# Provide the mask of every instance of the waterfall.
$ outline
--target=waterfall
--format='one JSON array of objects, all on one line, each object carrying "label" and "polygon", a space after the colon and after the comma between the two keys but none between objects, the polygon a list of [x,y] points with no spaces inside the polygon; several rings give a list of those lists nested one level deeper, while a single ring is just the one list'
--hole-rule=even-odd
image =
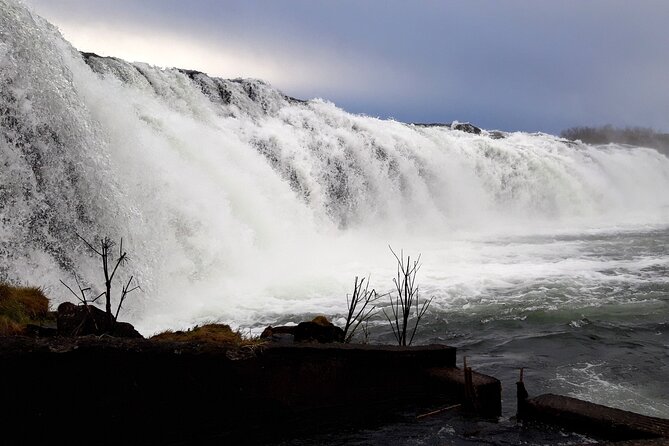
[{"label": "waterfall", "polygon": [[300,100],[288,97],[261,80],[215,78],[196,71],[160,68],[76,51],[61,36],[56,28],[14,0],[0,1],[0,279],[43,286],[56,302],[71,298],[58,280],[71,280],[74,275],[95,288],[101,285],[98,262],[78,236],[91,240],[103,234],[124,242],[132,260],[126,269],[137,277],[144,292],[129,299],[127,318],[149,329],[211,318],[245,319],[281,304],[290,311],[338,310],[332,296],[345,294],[354,270],[365,274],[381,256],[386,261],[388,244],[412,250],[465,239],[513,233],[546,233],[572,228],[583,230],[605,226],[650,225],[666,222],[669,195],[657,192],[669,190],[669,159],[651,149],[611,145],[594,147],[544,134],[487,132],[467,133],[447,126],[421,126],[351,114],[322,99]]}]

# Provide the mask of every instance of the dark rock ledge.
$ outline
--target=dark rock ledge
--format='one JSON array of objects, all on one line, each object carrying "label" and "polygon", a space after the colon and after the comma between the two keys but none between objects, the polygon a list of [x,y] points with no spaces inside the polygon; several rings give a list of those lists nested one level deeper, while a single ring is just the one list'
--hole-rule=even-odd
[{"label": "dark rock ledge", "polygon": [[[227,347],[195,342],[171,342],[103,336],[85,336],[74,338],[0,337],[0,394],[3,400],[0,410],[4,439],[17,438],[23,444],[176,444],[203,444],[215,441],[221,444],[255,444],[289,435],[300,435],[340,429],[359,423],[368,424],[412,407],[438,407],[445,404],[461,404],[473,407],[484,416],[499,416],[501,386],[497,379],[474,373],[472,390],[465,392],[463,372],[455,367],[455,348],[437,345],[410,348],[340,344],[270,344],[242,347]],[[465,396],[471,404],[463,404]]]},{"label": "dark rock ledge", "polygon": [[[440,345],[409,347],[303,343],[270,343],[233,347],[204,342],[178,342],[102,336],[32,338],[20,336],[0,337],[0,417],[3,437],[0,444],[137,445],[260,444],[295,436],[308,436],[391,421],[400,413],[426,413],[435,408],[454,408],[459,412],[494,419],[501,414],[501,385],[495,378],[455,367],[456,348]],[[548,424],[627,445],[660,445],[669,443],[669,420],[644,416],[550,393],[530,399],[522,381],[518,385],[518,419],[524,423]]]}]

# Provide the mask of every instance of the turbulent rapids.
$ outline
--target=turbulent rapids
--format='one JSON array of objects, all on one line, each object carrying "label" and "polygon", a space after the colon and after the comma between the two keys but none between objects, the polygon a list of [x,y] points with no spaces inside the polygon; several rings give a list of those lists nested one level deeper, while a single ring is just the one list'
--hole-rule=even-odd
[{"label": "turbulent rapids", "polygon": [[[587,337],[577,330],[628,328],[631,321],[656,325],[640,329],[667,358],[667,230],[669,202],[669,159],[651,149],[610,145],[594,147],[544,134],[486,132],[471,134],[445,126],[420,126],[347,113],[326,100],[294,100],[259,80],[223,80],[195,71],[160,68],[76,51],[61,37],[56,28],[12,0],[0,0],[0,279],[43,286],[56,302],[69,298],[58,280],[77,276],[98,287],[99,267],[76,235],[122,237],[132,259],[128,269],[137,276],[144,292],[134,296],[125,316],[146,333],[215,319],[246,327],[306,313],[341,314],[355,275],[368,275],[377,289],[390,289],[393,264],[387,245],[423,255],[422,290],[435,297],[424,341],[446,340],[482,354],[477,346],[518,353],[512,343],[519,337],[537,339],[557,333]],[[574,393],[588,394],[588,379],[607,382],[600,369],[612,358],[580,363],[578,353],[564,351],[577,361],[545,378],[547,387],[561,380],[575,385]],[[669,402],[651,403],[650,414],[669,414]]]}]

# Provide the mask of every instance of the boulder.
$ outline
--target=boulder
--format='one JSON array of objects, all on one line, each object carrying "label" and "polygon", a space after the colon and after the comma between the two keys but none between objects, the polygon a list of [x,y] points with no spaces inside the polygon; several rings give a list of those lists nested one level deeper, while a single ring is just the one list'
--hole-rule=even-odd
[{"label": "boulder", "polygon": [[311,321],[299,323],[297,326],[281,326],[275,327],[269,326],[260,334],[261,339],[268,339],[274,342],[284,343],[293,342],[314,342],[323,343],[344,342],[344,334],[342,329],[333,325],[325,316],[317,316]]},{"label": "boulder", "polygon": [[57,311],[57,329],[60,336],[71,336],[100,335],[106,332],[107,324],[107,316],[105,312],[91,305],[76,305],[70,302],[66,302],[59,305]]},{"label": "boulder", "polygon": [[294,341],[294,336],[297,326],[281,326],[275,327],[269,326],[265,329],[264,329],[260,336],[261,339],[268,339],[274,342],[286,343],[290,343]]},{"label": "boulder", "polygon": [[115,337],[126,338],[135,338],[140,339],[144,337],[136,330],[132,324],[126,322],[122,322],[116,321],[114,325],[114,328],[111,335]]},{"label": "boulder", "polygon": [[77,305],[67,302],[60,304],[57,310],[56,323],[58,335],[71,337],[72,336],[100,335],[105,334],[117,337],[138,338],[144,337],[137,332],[131,324],[123,322],[116,322],[112,317],[112,330],[109,329],[108,317],[106,312],[92,305]]},{"label": "boulder", "polygon": [[323,316],[319,316],[308,322],[302,322],[298,324],[295,330],[294,337],[295,342],[314,342],[323,343],[344,342],[344,333],[342,329],[335,326]]},{"label": "boulder", "polygon": [[481,134],[481,129],[475,126],[470,123],[456,123],[458,122],[451,124],[451,129],[456,130],[462,131],[468,133],[477,134],[475,135]]}]

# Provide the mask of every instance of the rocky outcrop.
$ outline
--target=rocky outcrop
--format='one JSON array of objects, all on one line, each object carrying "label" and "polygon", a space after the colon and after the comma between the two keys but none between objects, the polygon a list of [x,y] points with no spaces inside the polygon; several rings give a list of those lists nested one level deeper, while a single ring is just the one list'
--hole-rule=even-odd
[{"label": "rocky outcrop", "polygon": [[131,324],[124,322],[118,322],[112,317],[110,321],[106,312],[92,305],[75,305],[69,302],[66,302],[59,305],[56,317],[58,335],[70,337],[73,336],[101,335],[105,334],[116,337],[137,338],[141,338],[144,336],[137,332]]},{"label": "rocky outcrop", "polygon": [[318,316],[311,321],[298,324],[295,330],[294,338],[295,342],[314,342],[323,343],[344,342],[344,333],[342,329],[335,326],[323,316]]},{"label": "rocky outcrop", "polygon": [[274,342],[288,343],[292,342],[301,343],[332,343],[344,341],[344,333],[342,329],[334,325],[323,316],[317,316],[312,321],[302,322],[295,326],[280,326],[276,327],[268,326],[262,333],[260,337]]},{"label": "rocky outcrop", "polygon": [[460,123],[456,122],[452,124],[451,125],[451,129],[461,131],[468,133],[479,135],[482,131],[481,129],[475,126],[470,123]]},{"label": "rocky outcrop", "polygon": [[[482,133],[482,129],[470,123],[462,123],[455,121],[451,123],[412,123],[411,125],[419,127],[443,127],[478,135]],[[500,139],[506,137],[503,133],[498,131],[494,131],[487,134],[493,139]]]}]

